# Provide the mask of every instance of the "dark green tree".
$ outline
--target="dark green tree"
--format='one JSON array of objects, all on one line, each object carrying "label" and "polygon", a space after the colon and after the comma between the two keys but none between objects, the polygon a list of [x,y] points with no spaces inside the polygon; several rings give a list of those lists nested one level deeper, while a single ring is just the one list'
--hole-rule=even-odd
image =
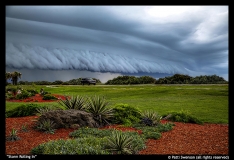
[{"label": "dark green tree", "polygon": [[12,84],[15,85],[17,85],[18,79],[21,78],[22,74],[19,72],[15,71],[11,73]]}]

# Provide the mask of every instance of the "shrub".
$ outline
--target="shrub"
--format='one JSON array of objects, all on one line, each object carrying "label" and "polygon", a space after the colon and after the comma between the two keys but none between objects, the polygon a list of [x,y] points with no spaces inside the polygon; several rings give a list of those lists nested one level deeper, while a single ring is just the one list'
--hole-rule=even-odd
[{"label": "shrub", "polygon": [[168,120],[178,122],[190,123],[203,124],[203,122],[197,118],[193,116],[188,112],[184,111],[181,111],[177,112],[171,112],[169,113],[170,115],[168,119]]},{"label": "shrub", "polygon": [[161,123],[156,126],[147,126],[141,123],[137,124],[134,124],[133,127],[142,131],[142,136],[147,139],[159,139],[161,136],[161,132],[165,132],[173,129],[174,124],[169,122],[170,123],[162,124]]},{"label": "shrub", "polygon": [[89,136],[94,136],[100,138],[107,137],[105,136],[110,136],[111,134],[114,129],[109,129],[101,130],[97,128],[81,127],[79,129],[74,131],[69,134],[70,137],[77,138],[81,138]]},{"label": "shrub", "polygon": [[21,93],[16,95],[16,97],[14,98],[19,99],[25,99],[33,95],[29,92],[25,90],[21,90]]},{"label": "shrub", "polygon": [[40,92],[40,95],[44,96],[44,95],[48,94],[52,94],[50,92],[44,91],[43,88]]},{"label": "shrub", "polygon": [[167,123],[163,124],[159,124],[157,127],[159,132],[165,132],[169,131],[173,129],[173,125],[174,126],[176,125],[170,122]]},{"label": "shrub", "polygon": [[24,104],[17,107],[9,111],[6,111],[6,118],[11,117],[20,117],[29,116],[36,115],[37,111],[37,109],[41,107],[41,106],[37,104],[32,104],[33,103],[29,104]]},{"label": "shrub", "polygon": [[13,94],[17,92],[17,87],[16,86],[12,86],[10,85],[6,87],[6,92],[8,92],[8,91],[13,93]]},{"label": "shrub", "polygon": [[29,91],[34,97],[34,95],[40,93],[34,89],[27,89],[28,93]]},{"label": "shrub", "polygon": [[114,113],[114,117],[111,119],[112,123],[126,125],[128,126],[134,124],[132,123],[136,123],[140,121],[141,115],[141,111],[136,107],[128,106],[130,105],[126,104],[120,103],[121,104],[117,104],[113,107]]},{"label": "shrub", "polygon": [[5,95],[6,99],[9,99],[10,100],[15,98],[12,93],[6,93]]},{"label": "shrub", "polygon": [[142,135],[147,139],[157,139],[161,138],[161,133],[159,132],[146,132]]},{"label": "shrub", "polygon": [[[25,99],[29,97],[33,96],[39,92],[33,89],[29,89],[25,90],[21,87],[19,86],[8,86],[10,87],[6,87],[6,93],[13,95],[11,96],[16,96],[13,98],[20,99]],[[18,92],[20,93],[17,93]]]},{"label": "shrub", "polygon": [[56,100],[58,99],[54,96],[50,94],[46,94],[44,95],[43,96],[43,100]]}]

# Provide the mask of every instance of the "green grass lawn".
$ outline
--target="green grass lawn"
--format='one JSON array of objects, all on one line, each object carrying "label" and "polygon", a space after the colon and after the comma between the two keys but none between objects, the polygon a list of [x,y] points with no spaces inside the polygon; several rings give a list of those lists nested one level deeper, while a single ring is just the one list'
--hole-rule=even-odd
[{"label": "green grass lawn", "polygon": [[[228,84],[222,85],[217,84],[211,85],[212,84],[192,85],[191,84],[185,85],[161,85],[158,84],[154,85],[83,85],[85,86],[79,85],[70,86],[62,85],[47,86],[31,85],[22,85],[21,87],[25,89],[32,88],[39,91],[42,87],[44,90],[53,94],[70,95],[81,95],[92,96],[97,95],[106,97],[106,100],[110,102],[110,106],[113,106],[118,103],[123,103],[128,104],[131,106],[138,107],[142,111],[149,109],[155,110],[161,115],[167,114],[168,112],[175,111],[185,111],[198,118],[204,122],[211,123],[228,123]],[[17,102],[6,102],[6,110],[10,110],[22,104]],[[57,105],[57,102],[49,102],[47,103],[42,103],[45,105]]]}]

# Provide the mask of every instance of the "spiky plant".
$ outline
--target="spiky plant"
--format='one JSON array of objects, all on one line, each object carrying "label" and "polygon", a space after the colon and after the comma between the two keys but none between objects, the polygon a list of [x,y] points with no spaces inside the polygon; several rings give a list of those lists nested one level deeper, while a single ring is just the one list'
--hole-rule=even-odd
[{"label": "spiky plant", "polygon": [[45,107],[36,108],[37,112],[38,112],[37,115],[40,116],[45,113],[50,111],[55,110],[62,109],[56,106],[43,106]]},{"label": "spiky plant", "polygon": [[156,112],[152,110],[146,110],[141,113],[142,118],[141,123],[146,124],[144,125],[149,126],[158,125],[159,124],[162,117]]},{"label": "spiky plant", "polygon": [[13,128],[10,133],[10,136],[6,137],[6,140],[11,141],[15,141],[20,139],[17,135],[17,130]]},{"label": "spiky plant", "polygon": [[101,126],[106,124],[110,124],[108,122],[109,119],[113,117],[114,113],[113,115],[114,110],[112,108],[108,107],[109,103],[109,102],[106,101],[104,97],[100,97],[95,95],[96,96],[90,97],[88,98],[87,105],[87,112],[92,113],[95,120],[97,120]]},{"label": "spiky plant", "polygon": [[133,152],[132,148],[131,147],[131,142],[133,141],[132,137],[130,137],[126,135],[125,135],[120,131],[116,130],[112,132],[112,135],[107,138],[108,142],[105,147],[106,150],[110,151],[114,154],[132,154]]},{"label": "spiky plant", "polygon": [[38,121],[36,126],[36,130],[37,129],[41,131],[45,131],[43,132],[48,133],[54,134],[55,130],[54,127],[55,123],[49,119],[46,119],[42,121]]},{"label": "spiky plant", "polygon": [[70,98],[67,96],[65,96],[65,100],[61,99],[57,102],[61,105],[65,107],[65,109],[72,109],[81,110],[85,110],[86,99],[87,101],[86,97],[78,95],[76,96],[71,96],[71,98]]},{"label": "spiky plant", "polygon": [[21,129],[23,132],[27,132],[28,131],[27,124],[23,124],[25,125],[22,125]]}]

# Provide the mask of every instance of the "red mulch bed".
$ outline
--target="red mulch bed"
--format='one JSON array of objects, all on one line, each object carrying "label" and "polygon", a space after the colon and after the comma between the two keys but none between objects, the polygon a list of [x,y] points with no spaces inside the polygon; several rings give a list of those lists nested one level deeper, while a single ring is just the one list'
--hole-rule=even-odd
[{"label": "red mulch bed", "polygon": [[[162,133],[162,137],[157,140],[149,139],[146,144],[147,148],[138,152],[142,155],[153,154],[161,155],[168,154],[173,155],[177,154],[180,155],[184,154],[209,155],[229,155],[229,136],[228,132],[229,128],[228,125],[220,124],[206,124],[202,125],[186,123],[172,122],[175,124],[174,128],[170,131]],[[57,129],[54,134],[49,134],[34,130],[33,126],[37,117],[38,116],[29,116],[25,117],[11,118],[6,118],[6,129],[5,136],[9,136],[12,129],[18,130],[18,137],[20,137],[20,140],[14,141],[6,141],[6,147],[5,154],[30,154],[30,150],[38,145],[52,140],[61,139],[68,139],[70,131],[71,133],[75,129]],[[116,128],[124,131],[126,130],[137,131],[140,135],[141,131],[131,127],[123,127],[116,125],[112,125],[107,128]],[[42,100],[41,96],[37,95],[31,98],[40,102],[48,102],[52,100]],[[23,125],[27,125],[28,130],[29,131],[25,132],[21,130]],[[56,97],[65,98],[60,95],[56,95]],[[162,121],[162,123],[166,123],[168,121]],[[16,101],[15,99],[10,101]]]},{"label": "red mulch bed", "polygon": [[[14,99],[8,100],[6,101],[13,102],[52,102],[57,100],[45,100],[41,99],[44,98],[39,94],[35,94],[35,96],[29,97],[25,99],[21,100]],[[55,94],[51,94],[54,96],[59,99],[63,99],[64,101],[65,98],[66,97],[61,95]]]}]

